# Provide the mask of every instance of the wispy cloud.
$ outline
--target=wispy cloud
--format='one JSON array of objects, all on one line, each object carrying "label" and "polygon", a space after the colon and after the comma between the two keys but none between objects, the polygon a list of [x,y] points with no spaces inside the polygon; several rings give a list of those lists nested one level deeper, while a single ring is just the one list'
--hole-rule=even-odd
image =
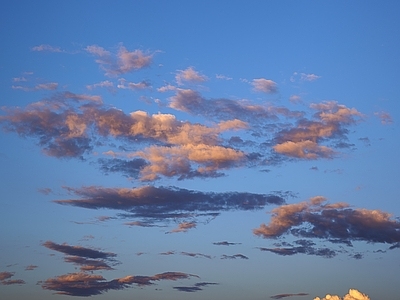
[{"label": "wispy cloud", "polygon": [[245,260],[249,259],[248,257],[242,254],[226,255],[225,254],[221,256],[221,259],[247,259]]},{"label": "wispy cloud", "polygon": [[149,89],[151,86],[151,84],[147,81],[142,81],[137,83],[131,82],[129,82],[123,78],[120,78],[119,81],[119,85],[118,83],[117,88],[122,89],[129,89],[134,91],[139,90]]},{"label": "wispy cloud", "polygon": [[[310,294],[306,293],[286,293],[284,294],[280,294],[274,295],[269,298],[274,299],[281,299],[289,297],[300,296],[307,296]],[[332,300],[334,300],[333,298]]]},{"label": "wispy cloud", "polygon": [[178,286],[172,287],[175,289],[182,292],[190,292],[188,293],[197,292],[203,290],[202,287],[204,287],[210,285],[218,285],[218,283],[208,282],[200,282],[198,283],[197,283],[193,286]]},{"label": "wispy cloud", "polygon": [[57,90],[58,86],[58,83],[52,82],[50,83],[46,83],[38,84],[33,87],[24,86],[18,85],[12,85],[11,87],[12,89],[26,91],[26,92],[31,91],[50,90],[50,91]]},{"label": "wispy cloud", "polygon": [[64,52],[60,47],[56,46],[52,46],[48,44],[43,44],[36,46],[32,47],[31,51],[36,51],[43,52],[41,51],[52,52]]},{"label": "wispy cloud", "polygon": [[86,88],[89,90],[93,90],[100,87],[101,88],[109,88],[107,89],[112,90],[114,86],[114,83],[110,81],[106,80],[107,81],[101,81],[101,82],[90,85],[86,85]]}]

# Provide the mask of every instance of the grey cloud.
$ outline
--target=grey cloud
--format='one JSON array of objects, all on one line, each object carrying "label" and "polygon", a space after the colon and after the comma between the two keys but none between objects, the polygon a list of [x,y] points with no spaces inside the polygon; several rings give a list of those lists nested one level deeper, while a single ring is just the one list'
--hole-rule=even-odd
[{"label": "grey cloud", "polygon": [[242,244],[240,243],[236,243],[224,241],[220,242],[215,242],[212,244],[217,245],[222,245],[226,246],[235,245]]},{"label": "grey cloud", "polygon": [[[124,188],[107,188],[91,186],[91,187],[74,188],[64,187],[69,192],[79,198],[77,199],[55,200],[55,203],[93,209],[105,208],[123,210],[131,213],[130,217],[156,218],[161,219],[176,217],[187,217],[194,214],[196,215],[202,212],[207,214],[224,211],[235,210],[256,210],[261,209],[270,204],[279,205],[285,202],[286,193],[256,194],[248,193],[230,192],[222,193],[202,192],[172,187],[162,187],[146,186],[132,189]],[[215,217],[214,213],[211,217]]]},{"label": "grey cloud", "polygon": [[223,255],[222,254],[221,259],[238,259],[236,258],[243,259],[249,259],[248,257],[242,254],[237,254],[233,255]]},{"label": "grey cloud", "polygon": [[269,298],[274,299],[281,299],[289,297],[300,296],[307,296],[310,294],[306,293],[287,293],[285,294],[280,294],[274,295]]},{"label": "grey cloud", "polygon": [[218,285],[218,283],[208,282],[201,282],[197,283],[193,286],[182,286],[172,287],[175,289],[179,291],[186,292],[197,292],[203,290],[202,287],[204,287],[210,285]]},{"label": "grey cloud", "polygon": [[51,241],[47,241],[42,245],[49,249],[57,251],[68,255],[96,259],[108,259],[116,256],[116,254],[114,253],[108,252],[104,252],[97,250],[92,249],[79,246],[71,246],[67,244],[58,244]]}]

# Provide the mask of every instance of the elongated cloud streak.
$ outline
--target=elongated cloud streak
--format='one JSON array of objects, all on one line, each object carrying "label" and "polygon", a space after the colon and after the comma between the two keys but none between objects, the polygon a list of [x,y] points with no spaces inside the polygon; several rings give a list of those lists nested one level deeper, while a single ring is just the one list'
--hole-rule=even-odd
[{"label": "elongated cloud streak", "polygon": [[[129,212],[135,217],[165,219],[180,213],[186,216],[195,216],[200,212],[217,212],[233,210],[255,210],[264,208],[266,205],[271,204],[279,205],[285,202],[284,196],[278,193],[274,194],[258,194],[231,192],[223,193],[201,192],[171,187],[161,187],[147,186],[133,189],[123,188],[106,188],[91,186],[78,189],[66,187],[69,192],[79,197],[78,199],[56,200],[55,203],[75,206],[93,209],[105,208],[123,210]],[[53,248],[61,246],[50,244]],[[73,255],[73,253],[67,253]]]}]

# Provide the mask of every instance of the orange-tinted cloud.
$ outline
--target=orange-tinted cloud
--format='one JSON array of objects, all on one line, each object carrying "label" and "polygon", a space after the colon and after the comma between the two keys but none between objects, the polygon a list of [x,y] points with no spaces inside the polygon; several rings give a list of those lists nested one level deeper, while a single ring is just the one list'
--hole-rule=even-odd
[{"label": "orange-tinted cloud", "polygon": [[314,300],[370,300],[369,296],[355,289],[350,289],[348,294],[346,294],[342,299],[340,296],[327,294],[326,296],[322,298],[318,297],[315,297]]},{"label": "orange-tinted cloud", "polygon": [[[266,238],[278,238],[288,234],[302,238],[314,238],[323,239],[329,242],[340,243],[350,245],[352,241],[363,241],[369,243],[386,243],[394,245],[400,242],[400,222],[392,217],[390,214],[379,210],[357,209],[351,209],[347,203],[339,203],[329,204],[324,197],[318,196],[308,201],[294,204],[283,205],[272,210],[272,216],[269,224],[261,224],[260,227],[253,230],[253,234]],[[310,241],[300,240],[300,246],[283,248],[270,248],[264,249],[267,251],[289,255],[297,253],[318,254],[314,248]],[[320,253],[324,256],[324,252]]]}]

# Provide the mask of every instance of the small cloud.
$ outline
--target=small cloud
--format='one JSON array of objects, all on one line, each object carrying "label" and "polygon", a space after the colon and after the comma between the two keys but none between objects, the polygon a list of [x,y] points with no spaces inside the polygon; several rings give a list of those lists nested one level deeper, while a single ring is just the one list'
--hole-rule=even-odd
[{"label": "small cloud", "polygon": [[191,83],[200,83],[208,80],[208,76],[202,75],[198,72],[192,67],[188,67],[187,69],[183,70],[178,70],[177,74],[175,77],[176,81],[178,85],[182,85],[186,82]]},{"label": "small cloud", "polygon": [[11,278],[13,276],[14,276],[15,273],[14,272],[10,272],[4,271],[6,272],[0,272],[0,281],[4,281],[3,280]]},{"label": "small cloud", "polygon": [[253,79],[252,83],[254,91],[268,93],[273,93],[277,92],[277,85],[274,81],[263,78],[258,78],[260,79]]},{"label": "small cloud", "polygon": [[26,266],[25,269],[27,271],[33,270],[39,267],[35,265],[28,265],[30,266]]},{"label": "small cloud", "polygon": [[104,87],[112,90],[112,89],[114,86],[113,82],[107,80],[105,81],[101,81],[101,82],[90,85],[88,85],[85,87],[89,90],[92,90],[98,88],[98,87],[103,88],[104,88]]},{"label": "small cloud", "polygon": [[240,243],[236,243],[224,241],[220,242],[215,242],[212,244],[217,245],[221,245],[226,246],[235,245],[242,244]]},{"label": "small cloud", "polygon": [[294,104],[297,104],[302,102],[301,97],[297,95],[292,95],[289,97],[289,101]]},{"label": "small cloud", "polygon": [[138,90],[142,90],[147,89],[151,87],[151,85],[150,83],[146,81],[142,81],[138,83],[131,82],[127,82],[124,78],[120,78],[119,81],[120,82],[117,86],[117,88],[122,89]]},{"label": "small cloud", "polygon": [[52,190],[49,188],[39,188],[38,191],[39,192],[45,195],[48,195],[52,193]]},{"label": "small cloud", "polygon": [[389,125],[393,123],[393,121],[392,117],[389,113],[384,111],[379,111],[381,112],[375,112],[374,115],[378,117],[383,125]]},{"label": "small cloud", "polygon": [[[279,294],[269,297],[272,299],[282,299],[287,297],[302,296],[307,296],[310,294],[306,293],[288,293],[284,294]],[[334,300],[333,298],[332,300]]]},{"label": "small cloud", "polygon": [[216,74],[216,78],[218,79],[225,80],[232,80],[233,78],[225,76],[225,75],[220,74]]},{"label": "small cloud", "polygon": [[222,255],[221,258],[222,259],[247,259],[245,260],[250,259],[248,257],[242,254],[236,254],[234,255]]},{"label": "small cloud", "polygon": [[302,76],[299,78],[303,81],[314,81],[322,77],[320,76],[318,76],[314,74],[310,74],[302,73],[300,75]]},{"label": "small cloud", "polygon": [[168,233],[186,232],[190,229],[195,228],[196,228],[196,223],[194,222],[183,222],[178,225],[178,227],[166,233]]}]

